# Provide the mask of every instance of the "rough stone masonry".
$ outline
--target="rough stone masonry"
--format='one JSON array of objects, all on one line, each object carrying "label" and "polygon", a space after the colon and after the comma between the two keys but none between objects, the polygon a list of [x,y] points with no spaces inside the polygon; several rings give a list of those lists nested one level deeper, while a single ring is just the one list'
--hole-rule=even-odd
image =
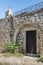
[{"label": "rough stone masonry", "polygon": [[36,32],[36,54],[41,55],[43,55],[43,8],[30,12],[25,12],[21,14],[14,16],[13,13],[10,8],[9,8],[7,12],[6,11],[6,15],[5,18],[0,19],[0,53],[1,51],[2,50],[7,46],[5,45],[11,41],[14,42],[18,41],[22,46],[21,48],[24,52],[25,54],[26,52],[26,31],[31,31],[35,30]]}]

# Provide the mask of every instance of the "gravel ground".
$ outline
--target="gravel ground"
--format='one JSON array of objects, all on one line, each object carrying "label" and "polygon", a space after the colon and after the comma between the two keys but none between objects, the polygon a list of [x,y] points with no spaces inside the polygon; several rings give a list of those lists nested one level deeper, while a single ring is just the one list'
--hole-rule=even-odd
[{"label": "gravel ground", "polygon": [[0,65],[43,65],[43,63],[39,62],[37,62],[37,59],[39,58],[33,57],[25,56],[21,58],[13,57],[6,57],[2,56],[1,58],[0,56]]}]

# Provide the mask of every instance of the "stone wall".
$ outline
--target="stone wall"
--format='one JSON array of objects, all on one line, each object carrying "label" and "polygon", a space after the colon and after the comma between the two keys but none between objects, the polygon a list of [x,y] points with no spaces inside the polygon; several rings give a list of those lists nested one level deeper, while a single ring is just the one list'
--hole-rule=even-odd
[{"label": "stone wall", "polygon": [[14,42],[16,40],[20,43],[22,44],[22,48],[26,54],[26,31],[29,30],[27,31],[32,30],[36,30],[37,33],[36,38],[37,39],[36,42],[37,50],[37,54],[39,54],[43,55],[43,49],[42,51],[43,47],[42,48],[43,40],[42,42],[43,38],[43,32],[42,34],[43,28],[43,12],[39,12],[41,13],[35,13],[34,15],[30,15],[22,17],[23,18],[17,18],[15,22],[16,24],[13,25],[16,27],[14,34]]},{"label": "stone wall", "polygon": [[8,19],[0,19],[0,49],[1,49],[5,48],[6,43],[10,41],[10,21],[9,23]]},{"label": "stone wall", "polygon": [[12,40],[12,38],[14,42],[17,41],[22,44],[22,48],[26,54],[26,31],[29,30],[27,31],[32,30],[36,30],[37,34],[36,37],[37,41],[36,39],[37,49],[37,54],[39,54],[43,55],[43,11],[41,12],[35,12],[37,13],[31,12],[35,14],[31,14],[30,16],[30,14],[23,17],[15,17],[15,15],[12,19],[8,17],[9,18],[6,18],[0,19],[0,50],[4,48],[5,48],[6,44]]}]

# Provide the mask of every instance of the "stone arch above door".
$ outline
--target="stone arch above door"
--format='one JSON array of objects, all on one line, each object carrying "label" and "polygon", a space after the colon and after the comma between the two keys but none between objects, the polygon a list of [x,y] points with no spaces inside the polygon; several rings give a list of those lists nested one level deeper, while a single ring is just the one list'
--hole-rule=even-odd
[{"label": "stone arch above door", "polygon": [[19,32],[23,29],[26,28],[30,30],[34,30],[33,29],[37,30],[38,28],[37,24],[27,24],[23,23],[19,25],[16,29],[14,33],[14,42],[16,39],[16,37]]},{"label": "stone arch above door", "polygon": [[[26,51],[26,31],[36,30],[36,36],[37,48],[37,54],[41,53],[40,52],[40,48],[39,44],[40,46],[39,34],[39,29],[37,25],[35,24],[20,24],[17,28],[14,33],[14,41],[16,41],[17,37],[17,35],[18,37],[20,33],[21,37],[23,38],[21,40],[19,40],[23,42],[23,47],[25,53]],[[20,39],[21,38],[19,38],[19,39]]]}]

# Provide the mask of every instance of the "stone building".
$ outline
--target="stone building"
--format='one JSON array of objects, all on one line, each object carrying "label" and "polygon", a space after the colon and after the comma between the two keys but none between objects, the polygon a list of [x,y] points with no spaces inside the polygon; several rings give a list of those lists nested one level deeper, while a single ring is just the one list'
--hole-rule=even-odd
[{"label": "stone building", "polygon": [[29,54],[42,55],[43,55],[43,5],[42,7],[43,3],[42,1],[41,3],[34,5],[28,8],[25,8],[24,10],[17,12],[19,13],[14,13],[14,15],[10,8],[8,10],[5,14],[5,18],[0,19],[0,51],[4,49],[5,48],[7,43],[11,41],[14,42],[12,41],[16,42],[17,41],[23,46],[21,47],[24,52],[24,53]]}]

